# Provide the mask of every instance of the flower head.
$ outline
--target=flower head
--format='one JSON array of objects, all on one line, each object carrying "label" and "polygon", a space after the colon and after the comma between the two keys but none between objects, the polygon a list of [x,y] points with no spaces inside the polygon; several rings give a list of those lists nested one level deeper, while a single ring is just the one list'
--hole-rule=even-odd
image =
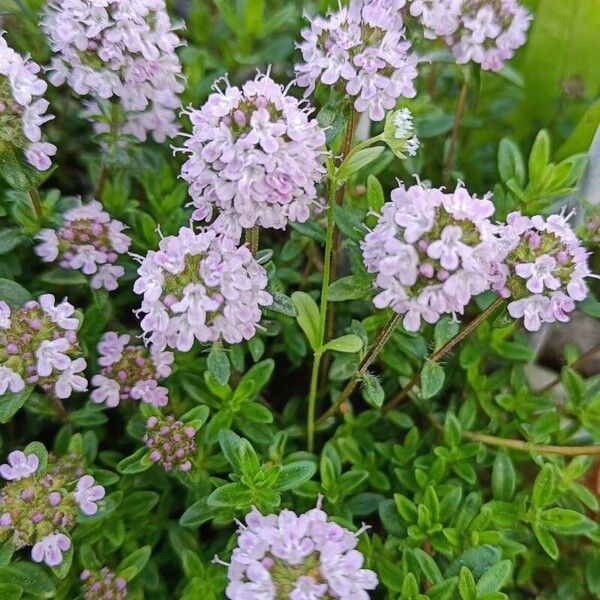
[{"label": "flower head", "polygon": [[49,169],[51,165],[50,157],[56,153],[56,146],[43,141],[41,126],[54,117],[46,113],[49,103],[42,97],[48,85],[37,75],[41,69],[38,64],[20,55],[9,47],[4,37],[4,32],[0,31],[0,143],[7,144],[24,153],[26,159],[32,166],[41,171]]},{"label": "flower head", "polygon": [[354,108],[360,112],[367,112],[372,120],[382,121],[386,111],[394,108],[399,97],[414,97],[416,93],[413,81],[417,75],[416,58],[408,54],[411,45],[404,37],[404,30],[400,10],[405,5],[405,0],[352,0],[347,8],[343,7],[326,18],[318,16],[311,21],[310,26],[302,31],[303,40],[298,46],[302,54],[304,62],[296,66],[297,85],[307,88],[307,94],[311,94],[319,81],[326,85],[340,85],[354,100]]},{"label": "flower head", "polygon": [[422,320],[433,324],[445,313],[461,313],[472,297],[488,289],[490,285],[489,269],[499,252],[489,219],[493,212],[493,206],[489,199],[471,196],[460,184],[452,194],[416,185],[409,188],[401,186],[392,192],[391,201],[383,205],[382,214],[375,229],[367,234],[362,244],[363,259],[368,271],[376,275],[375,286],[382,290],[373,301],[378,308],[391,307],[396,313],[405,314],[404,327],[412,332],[418,330]]},{"label": "flower head", "polygon": [[120,401],[135,397],[152,404],[157,404],[154,399],[159,392],[164,392],[164,398],[168,397],[166,388],[152,389],[150,394],[146,393],[149,387],[147,382],[157,382],[170,374],[174,358],[172,353],[167,351],[159,351],[152,347],[132,343],[129,335],[120,335],[115,332],[108,332],[103,335],[98,345],[99,363],[102,367],[101,372],[92,378],[91,383],[95,388],[90,395],[92,402],[105,403],[109,407],[116,407]]},{"label": "flower head", "polygon": [[125,273],[123,267],[115,265],[119,255],[128,252],[131,240],[123,231],[126,227],[122,222],[112,219],[108,213],[104,211],[101,204],[95,200],[70,210],[63,215],[63,225],[58,230],[42,229],[36,238],[42,242],[34,249],[44,262],[53,262],[57,260],[62,268],[80,270],[86,275],[91,276],[91,286],[96,289],[103,288],[113,292],[117,286],[117,279]]},{"label": "flower head", "polygon": [[316,185],[323,176],[323,151],[325,136],[315,120],[310,119],[311,108],[305,108],[267,75],[259,74],[255,79],[247,82],[241,89],[227,84],[224,90],[217,87],[202,108],[188,112],[193,126],[192,135],[185,142],[182,150],[190,156],[182,169],[182,177],[190,184],[189,191],[196,209],[192,218],[201,221],[210,220],[218,213],[212,227],[238,240],[242,229],[257,225],[267,228],[284,229],[289,221],[306,222],[317,199]]},{"label": "flower head", "polygon": [[187,472],[192,468],[191,460],[196,451],[196,445],[195,441],[196,429],[191,425],[176,419],[172,414],[163,419],[153,416],[148,419],[146,433],[143,439],[149,451],[150,458],[153,462],[158,463],[167,471],[176,470]]},{"label": "flower head", "polygon": [[354,533],[328,520],[327,514],[320,509],[320,501],[318,507],[300,515],[288,510],[265,516],[254,509],[246,516],[246,523],[239,526],[237,547],[233,551],[228,569],[229,584],[226,589],[226,596],[233,600],[243,600],[260,597],[266,600],[316,600],[322,598],[368,598],[367,590],[375,589],[378,582],[376,574],[370,570],[363,568],[364,558],[356,549],[358,532]]},{"label": "flower head", "polygon": [[122,577],[118,577],[113,571],[104,566],[101,570],[93,572],[87,569],[81,572],[80,577],[82,582],[83,600],[104,600],[108,598],[112,600],[126,600],[128,596],[127,591],[127,580]]},{"label": "flower head", "polygon": [[497,273],[492,286],[502,297],[511,298],[508,308],[509,314],[515,318],[523,318],[526,329],[536,332],[544,322],[568,321],[568,314],[575,309],[575,302],[586,298],[588,290],[585,278],[593,276],[587,264],[588,254],[568,224],[570,215],[553,215],[545,219],[541,216],[527,217],[518,212],[508,214],[506,224],[498,226],[497,231],[507,268]]},{"label": "flower head", "polygon": [[0,314],[4,314],[4,327],[0,326],[0,396],[9,391],[15,393],[23,390],[26,384],[40,386],[42,390],[59,398],[67,398],[75,391],[81,392],[87,390],[87,381],[82,373],[86,367],[85,359],[79,357],[80,351],[76,330],[80,322],[74,315],[74,307],[65,300],[57,304],[53,295],[47,294],[40,296],[39,301],[30,301],[18,309],[7,309],[7,305],[0,305]]},{"label": "flower head", "polygon": [[[118,102],[124,115],[123,132],[144,140],[149,132],[158,143],[176,134],[175,111],[181,106],[178,96],[183,90],[182,67],[175,51],[181,42],[172,25],[163,0],[139,0],[122,2],[118,0],[57,0],[47,4],[42,23],[55,54],[50,65],[50,81],[55,85],[66,83],[78,94],[100,100],[111,99]],[[96,102],[88,106],[88,112],[97,115],[100,111]],[[109,125],[102,123],[97,128],[102,130]]]},{"label": "flower head", "polygon": [[158,350],[163,350],[166,346],[187,352],[192,346],[195,339],[201,342],[210,342],[222,339],[232,344],[253,337],[261,317],[261,307],[272,304],[272,297],[266,292],[267,276],[263,267],[259,265],[245,246],[237,247],[232,239],[207,229],[197,231],[183,227],[177,236],[170,236],[161,240],[158,251],[150,251],[141,262],[133,291],[144,296],[139,313],[143,315],[141,325],[145,338]]}]

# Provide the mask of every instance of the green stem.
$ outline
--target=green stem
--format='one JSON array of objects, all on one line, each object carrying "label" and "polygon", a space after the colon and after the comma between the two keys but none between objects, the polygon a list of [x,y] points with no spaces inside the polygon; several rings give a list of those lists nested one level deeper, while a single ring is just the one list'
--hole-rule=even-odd
[{"label": "green stem", "polygon": [[41,199],[39,193],[37,189],[33,187],[29,189],[29,194],[34,211],[37,218],[40,221],[43,217],[43,211]]},{"label": "green stem", "polygon": [[327,316],[328,294],[330,280],[334,231],[334,211],[336,203],[337,181],[334,175],[330,175],[327,211],[327,226],[326,239],[319,314],[319,324],[317,344],[317,348],[314,353],[311,381],[308,402],[307,432],[308,444],[308,450],[312,452],[314,445],[315,416],[318,385],[318,377],[326,328]]},{"label": "green stem", "polygon": [[253,256],[256,256],[259,248],[260,230],[259,226],[255,224],[255,226],[246,230],[246,242]]},{"label": "green stem", "polygon": [[[111,146],[116,145],[118,141],[119,127],[121,119],[121,112],[119,102],[111,102],[110,139]],[[101,200],[108,176],[108,172],[104,158],[102,158],[95,190],[95,197],[99,202]]]},{"label": "green stem", "polygon": [[458,144],[458,136],[462,119],[466,105],[468,89],[468,84],[465,78],[462,84],[459,94],[458,102],[452,129],[449,149],[444,171],[444,179],[445,183],[449,182],[452,170],[454,169],[457,144]]}]

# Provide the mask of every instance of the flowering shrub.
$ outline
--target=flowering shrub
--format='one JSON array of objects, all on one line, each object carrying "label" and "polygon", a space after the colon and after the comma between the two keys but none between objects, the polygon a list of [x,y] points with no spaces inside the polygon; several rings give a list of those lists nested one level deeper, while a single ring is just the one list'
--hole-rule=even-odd
[{"label": "flowering shrub", "polygon": [[0,599],[305,600],[583,600],[600,597],[600,422],[598,228],[598,73],[588,58],[600,51],[598,11],[584,3],[513,0],[212,0],[19,0],[0,8]]}]

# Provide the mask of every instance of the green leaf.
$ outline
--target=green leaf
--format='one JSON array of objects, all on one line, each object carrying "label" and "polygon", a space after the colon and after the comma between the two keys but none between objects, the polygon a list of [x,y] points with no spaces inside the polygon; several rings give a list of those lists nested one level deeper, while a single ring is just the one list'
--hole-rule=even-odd
[{"label": "green leaf", "polygon": [[511,179],[515,179],[522,188],[525,182],[525,167],[521,151],[515,142],[508,138],[503,138],[500,142],[498,152],[498,170],[502,181],[506,182]]},{"label": "green leaf", "polygon": [[385,148],[384,146],[375,146],[377,147],[366,148],[348,156],[340,166],[336,174],[336,178],[339,180],[344,180],[351,176],[362,168],[368,165],[377,159],[381,155]]},{"label": "green leaf", "polygon": [[385,399],[385,393],[378,378],[368,372],[361,380],[361,393],[366,402],[371,406],[375,408],[381,408]]},{"label": "green leaf", "polygon": [[444,383],[445,378],[445,374],[443,369],[437,362],[428,360],[423,367],[421,374],[421,381],[420,385],[421,389],[421,394],[424,399],[428,399],[434,397],[441,389]]},{"label": "green leaf", "polygon": [[507,584],[511,576],[512,568],[512,564],[510,560],[502,560],[488,569],[479,580],[476,587],[479,595],[487,593],[499,591],[503,586]]},{"label": "green leaf", "polygon": [[287,316],[294,317],[298,317],[298,312],[292,299],[283,293],[270,291],[273,298],[273,302],[267,309],[277,313],[283,314]]},{"label": "green leaf", "polygon": [[207,365],[208,369],[215,378],[219,384],[224,386],[228,383],[231,371],[229,360],[225,351],[218,344],[213,344],[209,353],[207,360]]},{"label": "green leaf", "polygon": [[266,359],[252,366],[241,378],[235,391],[232,399],[234,403],[243,400],[249,399],[255,396],[268,382],[274,370],[275,362],[271,359]]},{"label": "green leaf", "polygon": [[458,323],[449,317],[443,317],[436,325],[434,330],[435,350],[442,348],[445,344],[457,335],[460,327]]},{"label": "green leaf", "polygon": [[143,447],[136,450],[136,452],[118,463],[117,468],[118,472],[122,474],[136,474],[145,471],[151,467],[153,463],[149,458],[147,448]]},{"label": "green leaf", "polygon": [[426,579],[432,584],[438,584],[442,582],[444,578],[439,568],[433,558],[428,554],[419,548],[415,548],[413,552],[416,559]]},{"label": "green leaf", "polygon": [[15,307],[20,307],[32,298],[31,294],[23,287],[15,282],[4,278],[0,278],[0,300],[4,300],[8,305]]},{"label": "green leaf", "polygon": [[515,491],[516,483],[516,476],[514,467],[511,459],[506,453],[500,452],[495,457],[492,473],[492,491],[495,499],[509,501],[512,497]]},{"label": "green leaf", "polygon": [[460,571],[459,578],[458,587],[460,595],[463,600],[476,600],[477,596],[477,591],[475,582],[472,574],[470,570],[466,567],[462,567]]},{"label": "green leaf", "polygon": [[319,309],[316,303],[311,296],[303,292],[294,292],[291,297],[298,312],[297,320],[307,339],[313,351],[318,351],[322,348],[319,347]]},{"label": "green leaf", "polygon": [[230,430],[219,431],[219,443],[224,454],[229,463],[233,466],[234,470],[240,472],[246,476],[252,478],[260,469],[260,463],[257,455],[254,449],[248,440],[242,438]]},{"label": "green leaf", "polygon": [[28,385],[21,391],[16,393],[8,392],[3,395],[0,400],[0,423],[6,423],[10,421],[17,411],[21,409],[33,392],[34,386]]},{"label": "green leaf", "polygon": [[89,280],[81,272],[73,270],[67,270],[60,268],[54,268],[43,273],[39,279],[46,284],[57,286],[86,286]]},{"label": "green leaf", "polygon": [[180,525],[184,527],[198,527],[208,521],[209,521],[220,515],[220,508],[210,507],[207,504],[206,499],[202,499],[189,506],[184,512],[179,521]]},{"label": "green leaf", "polygon": [[323,351],[333,351],[345,353],[355,353],[361,351],[363,344],[361,339],[358,335],[352,334],[346,334],[330,341],[323,347]]},{"label": "green leaf", "polygon": [[595,134],[600,124],[600,100],[596,100],[586,111],[580,119],[577,125],[569,137],[556,152],[556,159],[561,160],[578,153],[587,152],[591,145]]},{"label": "green leaf", "polygon": [[542,511],[539,517],[540,524],[546,529],[552,532],[564,535],[579,535],[593,531],[596,527],[596,523],[584,515],[574,510],[563,508],[553,508]]},{"label": "green leaf", "polygon": [[446,415],[444,423],[444,443],[450,448],[455,448],[461,445],[461,434],[462,428],[459,421],[453,413],[449,412]]},{"label": "green leaf", "polygon": [[25,240],[25,236],[21,233],[19,229],[15,227],[5,227],[0,233],[0,255],[6,254],[8,253],[17,247]]},{"label": "green leaf", "polygon": [[550,159],[550,138],[548,132],[545,130],[540,130],[536,137],[530,154],[528,166],[529,170],[529,175],[530,185],[540,185],[546,167],[549,163]]},{"label": "green leaf", "polygon": [[309,461],[295,461],[297,462],[281,466],[277,479],[273,487],[273,489],[279,492],[288,490],[300,487],[304,483],[312,478],[316,471],[316,463]]},{"label": "green leaf", "polygon": [[0,583],[0,600],[18,600],[22,597],[23,593],[23,589],[18,585],[14,584],[10,584]]},{"label": "green leaf", "polygon": [[556,479],[554,467],[549,463],[545,463],[535,480],[532,492],[532,502],[534,507],[539,508],[543,507],[551,503],[554,499],[556,488]]},{"label": "green leaf", "polygon": [[379,213],[385,201],[383,187],[375,175],[369,175],[367,179],[367,203],[369,208],[374,212]]},{"label": "green leaf", "polygon": [[363,277],[351,275],[339,279],[330,284],[328,292],[328,300],[331,302],[337,302],[360,299],[366,298],[370,296],[372,289],[371,283]]},{"label": "green leaf", "polygon": [[39,465],[38,468],[39,472],[43,472],[46,470],[48,462],[48,452],[45,446],[39,442],[35,441],[30,443],[22,450],[26,455],[33,454],[37,456],[39,461]]},{"label": "green leaf", "polygon": [[537,526],[533,526],[534,533],[540,544],[544,550],[553,560],[557,560],[559,556],[559,551],[556,542],[550,533],[546,530],[541,527]]},{"label": "green leaf", "polygon": [[207,498],[207,504],[211,507],[231,507],[231,508],[248,506],[252,501],[252,496],[250,491],[247,487],[240,483],[236,482],[223,485],[213,491]]},{"label": "green leaf", "polygon": [[65,579],[70,572],[73,560],[73,546],[72,542],[67,551],[62,553],[62,560],[60,564],[51,568],[52,572],[59,579]]},{"label": "green leaf", "polygon": [[52,596],[56,585],[52,579],[41,566],[28,561],[13,562],[10,566],[0,568],[0,581],[5,585],[16,585],[22,588],[26,593],[30,594],[35,598],[40,598]]},{"label": "green leaf", "polygon": [[152,550],[151,546],[147,545],[138,549],[121,561],[116,570],[117,574],[127,580],[130,581],[138,575],[145,567],[150,557]]},{"label": "green leaf", "polygon": [[586,582],[590,592],[596,596],[600,595],[600,549],[596,548],[589,548],[585,563],[585,574]]}]

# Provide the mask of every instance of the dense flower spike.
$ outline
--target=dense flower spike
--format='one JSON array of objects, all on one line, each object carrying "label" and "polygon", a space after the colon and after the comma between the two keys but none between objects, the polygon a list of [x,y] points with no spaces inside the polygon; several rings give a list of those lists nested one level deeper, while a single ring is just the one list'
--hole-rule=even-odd
[{"label": "dense flower spike", "polygon": [[54,118],[47,111],[49,104],[43,97],[48,85],[36,75],[41,69],[35,62],[21,56],[9,47],[4,37],[4,32],[0,32],[0,144],[7,144],[23,152],[27,160],[32,166],[41,171],[49,169],[51,165],[50,157],[56,153],[56,147],[42,139],[41,125]]},{"label": "dense flower spike", "polygon": [[266,272],[255,260],[246,246],[237,247],[233,240],[210,229],[203,229],[196,233],[193,229],[183,227],[176,236],[168,236],[160,241],[158,251],[151,251],[142,259],[134,289],[136,293],[143,295],[142,305],[138,312],[142,314],[141,326],[146,340],[162,351],[167,346],[182,351],[189,351],[195,339],[201,342],[212,342],[222,339],[229,343],[237,343],[253,337],[261,317],[261,306],[269,306],[272,302],[272,296],[265,291],[268,282]]},{"label": "dense flower spike", "polygon": [[117,577],[115,573],[107,567],[104,567],[96,573],[86,569],[80,573],[80,580],[84,583],[82,584],[83,600],[126,600],[128,596],[127,591],[127,581],[122,577]]},{"label": "dense flower spike", "polygon": [[175,51],[181,42],[170,21],[164,0],[137,0],[133,1],[109,0],[56,0],[48,3],[42,22],[56,56],[52,59],[50,81],[57,86],[66,82],[78,95],[87,95],[99,100],[111,99],[119,103],[125,119],[122,131],[144,141],[149,132],[158,143],[176,134],[175,112],[180,106],[179,94],[184,89],[181,65]]},{"label": "dense flower spike", "polygon": [[355,109],[360,112],[368,112],[371,120],[382,121],[386,111],[394,108],[399,97],[414,97],[416,93],[413,81],[417,75],[416,58],[408,54],[411,45],[404,37],[404,30],[400,10],[405,4],[405,0],[352,0],[349,7],[344,7],[325,18],[318,16],[313,19],[310,26],[302,31],[303,40],[299,45],[304,62],[296,66],[297,84],[307,88],[307,94],[311,93],[319,81],[327,85],[334,85],[341,82],[347,94],[353,97]]},{"label": "dense flower spike", "polygon": [[176,419],[172,414],[163,419],[152,416],[147,419],[147,430],[143,440],[150,452],[149,456],[152,461],[160,464],[166,471],[177,470],[188,472],[192,467],[191,459],[197,450],[195,441],[196,429],[192,426]]},{"label": "dense flower spike", "polygon": [[541,216],[527,217],[518,212],[512,212],[507,217],[507,224],[498,226],[498,232],[505,259],[495,267],[493,288],[503,297],[512,299],[508,306],[509,314],[515,318],[523,318],[526,329],[536,331],[545,323],[557,321],[565,322],[569,320],[568,314],[574,310],[576,301],[584,300],[589,292],[584,278],[593,276],[587,264],[588,253],[570,227],[568,221],[571,215],[553,215],[545,219]]},{"label": "dense flower spike", "polygon": [[246,525],[240,524],[237,547],[233,551],[228,569],[229,584],[226,589],[226,596],[232,600],[247,600],[252,597],[267,600],[317,600],[321,598],[338,598],[342,600],[369,600],[368,590],[376,589],[378,581],[375,572],[363,568],[364,557],[356,548],[358,536],[363,530],[354,533],[328,520],[327,514],[320,509],[320,500],[317,507],[302,515],[284,509],[279,515],[263,515],[254,508],[246,517]]},{"label": "dense flower spike", "polygon": [[101,372],[92,378],[91,383],[95,388],[90,397],[93,402],[104,403],[109,407],[116,407],[121,400],[137,399],[159,407],[165,406],[168,402],[168,389],[157,384],[159,380],[169,376],[174,358],[172,352],[159,350],[154,347],[149,348],[140,344],[130,344],[131,338],[128,334],[119,335],[115,332],[106,332],[97,347],[100,357],[98,362],[102,367]]},{"label": "dense flower spike", "polygon": [[46,294],[39,297],[39,301],[28,301],[21,309],[11,309],[4,301],[0,301],[0,397],[8,391],[15,393],[24,389],[25,385],[39,385],[44,392],[50,393],[61,399],[68,398],[74,391],[79,392],[87,390],[87,382],[83,374],[86,367],[85,359],[78,357],[80,350],[76,332],[80,322],[74,316],[74,307],[65,300],[56,305],[54,296]]},{"label": "dense flower spike", "polygon": [[227,84],[224,90],[217,88],[201,109],[188,111],[194,130],[182,149],[191,156],[182,167],[182,176],[190,185],[189,191],[196,209],[192,218],[205,222],[216,217],[212,227],[238,240],[242,229],[257,225],[267,228],[284,229],[289,221],[304,222],[309,218],[311,207],[316,204],[317,193],[316,186],[324,174],[323,159],[325,136],[315,120],[310,119],[311,109],[303,106],[267,75],[260,74],[253,80],[249,81],[240,89]]},{"label": "dense flower spike", "polygon": [[122,232],[127,228],[123,223],[112,218],[96,200],[69,210],[63,216],[64,223],[58,230],[50,229],[42,229],[36,238],[42,242],[34,249],[44,262],[59,261],[60,266],[65,269],[81,270],[85,275],[92,276],[90,284],[95,289],[104,288],[111,292],[118,287],[117,279],[124,275],[124,267],[115,264],[120,254],[126,253],[131,243],[130,238]]},{"label": "dense flower spike", "polygon": [[402,108],[397,111],[388,113],[384,129],[383,138],[397,156],[404,159],[408,156],[415,156],[420,145],[420,141],[415,134],[415,128],[412,114],[408,108]]},{"label": "dense flower spike", "polygon": [[377,308],[391,307],[396,313],[405,314],[403,325],[409,332],[418,330],[422,320],[434,324],[444,313],[461,313],[472,297],[490,288],[489,273],[500,252],[489,218],[494,212],[493,204],[487,197],[482,199],[472,196],[460,184],[452,194],[418,185],[406,188],[402,185],[391,193],[391,201],[384,205],[377,226],[367,234],[361,245],[364,262],[369,272],[376,274],[375,286],[383,290],[373,299]]},{"label": "dense flower spike", "polygon": [[481,65],[484,70],[500,71],[504,62],[511,58],[516,50],[524,44],[531,19],[530,13],[515,0],[411,0],[410,13],[421,21],[425,28],[426,37],[445,37],[458,63],[463,64],[472,61]]},{"label": "dense flower spike", "polygon": [[88,515],[95,514],[98,508],[96,502],[104,497],[104,488],[96,483],[91,475],[83,475],[75,485],[69,456],[64,469],[62,459],[42,469],[37,454],[14,451],[8,455],[8,464],[0,465],[0,475],[9,482],[0,490],[0,543],[9,542],[17,549],[30,546],[32,559],[36,562],[44,562],[49,566],[56,566],[62,562],[63,554],[72,546],[68,534],[76,524],[79,510]]}]

